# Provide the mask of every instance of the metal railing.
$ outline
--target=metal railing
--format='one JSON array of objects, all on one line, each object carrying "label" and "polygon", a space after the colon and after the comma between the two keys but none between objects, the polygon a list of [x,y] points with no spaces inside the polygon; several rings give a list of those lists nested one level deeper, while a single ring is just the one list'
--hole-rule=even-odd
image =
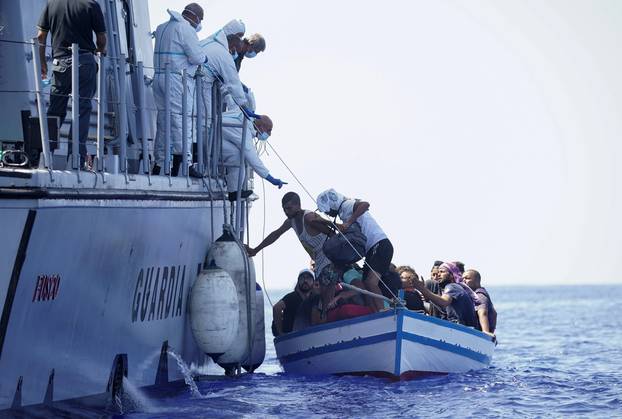
[{"label": "metal railing", "polygon": [[[141,61],[134,64],[127,61],[125,55],[119,53],[118,57],[97,54],[98,71],[96,77],[96,97],[79,97],[80,65],[71,65],[71,91],[66,96],[71,99],[71,131],[68,136],[67,144],[72,153],[67,156],[67,168],[76,173],[79,182],[81,174],[80,141],[84,146],[85,140],[80,138],[80,99],[95,100],[96,104],[94,110],[96,121],[94,172],[103,174],[115,173],[117,169],[127,177],[130,172],[152,176],[152,161],[149,140],[153,139],[151,122],[155,113],[163,112],[165,117],[164,138],[165,155],[162,175],[171,177],[173,173],[171,154],[171,119],[173,115],[170,104],[172,77],[181,77],[182,89],[182,105],[180,114],[175,112],[176,117],[181,116],[182,145],[181,176],[188,177],[191,171],[188,156],[192,154],[187,138],[191,138],[196,144],[195,169],[199,174],[215,179],[222,179],[226,176],[223,160],[223,126],[240,128],[241,134],[238,174],[238,184],[233,186],[237,191],[235,206],[235,228],[242,239],[245,208],[241,194],[248,179],[244,143],[252,122],[244,111],[242,124],[223,124],[223,106],[225,93],[222,83],[212,70],[199,66],[192,77],[187,69],[175,73],[167,64],[164,68],[146,67]],[[58,153],[52,154],[47,111],[47,99],[64,94],[46,90],[40,77],[42,65],[39,50],[38,37],[29,42],[0,40],[13,44],[27,46],[31,52],[34,75],[34,90],[0,91],[0,93],[21,93],[34,94],[40,135],[41,161],[39,166],[48,170],[53,181],[54,155],[58,164]],[[164,77],[165,103],[164,109],[158,109],[147,99],[150,80],[144,76],[146,68],[155,72],[153,83],[156,77]],[[80,54],[85,52],[74,43],[70,48],[72,64],[80,62]],[[189,97],[191,79],[194,79],[194,98]],[[56,134],[60,143],[61,127],[57,126]],[[131,160],[129,138],[139,140],[131,146]],[[129,160],[140,164],[130,169]],[[206,109],[208,94],[212,107]],[[212,85],[211,91],[205,87],[205,82]],[[111,165],[117,157],[119,165]],[[128,85],[132,88],[133,95],[129,94]]]},{"label": "metal railing", "polygon": [[[148,127],[149,119],[148,112],[164,112],[165,119],[164,136],[165,140],[164,175],[172,175],[171,148],[171,121],[172,113],[170,103],[172,71],[167,63],[164,69],[149,67],[157,72],[163,71],[165,83],[165,109],[156,109],[149,106],[146,98],[145,67],[142,62],[137,62],[134,68],[135,76],[138,81],[135,85],[135,105],[129,103],[127,94],[128,74],[127,68],[134,65],[126,62],[125,56],[109,57],[97,54],[99,67],[96,94],[94,98],[80,98],[79,93],[80,67],[76,65],[71,66],[71,116],[71,145],[70,168],[79,173],[82,169],[80,162],[80,139],[79,131],[80,99],[95,99],[97,124],[95,161],[94,172],[106,172],[105,156],[109,153],[105,138],[105,116],[114,106],[115,127],[118,146],[113,154],[119,156],[120,172],[128,173],[128,110],[134,105],[136,123],[142,156],[142,164],[138,172],[151,175],[151,168]],[[182,82],[182,150],[181,174],[188,177],[190,148],[186,140],[191,124],[193,129],[191,136],[197,145],[196,160],[196,170],[201,174],[213,177],[222,176],[222,95],[220,83],[216,80],[212,82],[210,122],[206,121],[205,101],[202,97],[205,75],[200,66],[194,75],[196,99],[192,101],[193,112],[189,115],[188,108],[189,101],[188,92],[188,73],[185,69],[180,73]],[[54,95],[45,91],[40,79],[41,67],[37,37],[31,42],[35,87],[31,93],[35,93],[41,140],[43,167],[52,170],[53,159],[50,149],[50,134],[48,130],[46,104],[45,96]],[[80,49],[76,43],[71,46],[72,62],[79,62]],[[238,189],[243,187],[245,163],[240,168]],[[238,126],[242,131],[242,144],[249,128],[246,122]],[[116,100],[108,100],[106,93],[113,89],[117,96]],[[240,162],[244,162],[244,147],[240,147]],[[242,112],[247,123],[247,116]]]}]

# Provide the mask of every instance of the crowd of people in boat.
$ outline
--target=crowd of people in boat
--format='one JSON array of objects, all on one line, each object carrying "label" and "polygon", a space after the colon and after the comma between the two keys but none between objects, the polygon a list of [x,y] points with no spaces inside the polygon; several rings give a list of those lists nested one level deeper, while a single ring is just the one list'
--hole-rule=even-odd
[{"label": "crowd of people in boat", "polygon": [[[299,272],[294,290],[286,295],[274,305],[272,330],[275,337],[285,333],[300,330],[313,325],[365,315],[388,309],[393,305],[404,305],[408,309],[477,329],[494,337],[497,315],[489,293],[482,285],[481,275],[476,269],[466,269],[461,261],[435,261],[428,279],[421,278],[412,267],[407,265],[397,266],[392,262],[393,248],[390,240],[370,213],[368,202],[349,198],[331,188],[321,193],[317,198],[319,211],[333,218],[332,220],[313,211],[302,209],[299,195],[294,192],[287,192],[282,199],[282,205],[286,218],[282,225],[271,233],[254,248],[248,246],[247,251],[251,257],[273,243],[287,231],[293,229],[304,248],[311,258],[311,269],[304,269]],[[356,240],[363,240],[363,253],[356,252],[353,258],[361,261],[342,262],[348,259],[341,256],[356,248]],[[344,236],[341,252],[326,247],[330,238]],[[397,297],[403,289],[403,300]]]}]

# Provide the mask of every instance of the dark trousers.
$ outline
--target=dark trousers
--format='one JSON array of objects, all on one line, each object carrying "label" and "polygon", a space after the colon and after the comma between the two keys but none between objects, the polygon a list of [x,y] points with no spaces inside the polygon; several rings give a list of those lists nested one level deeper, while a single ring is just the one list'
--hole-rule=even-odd
[{"label": "dark trousers", "polygon": [[[83,162],[86,155],[86,141],[88,136],[92,106],[92,99],[96,90],[96,84],[97,66],[93,54],[89,53],[84,53],[79,56],[79,129],[79,153]],[[60,126],[64,122],[67,112],[68,96],[72,91],[72,57],[54,59],[53,68],[52,66],[53,76],[51,90],[50,105],[48,109],[48,116],[55,116],[60,118]],[[70,128],[69,140],[70,139],[68,151],[72,153],[72,129]]]}]

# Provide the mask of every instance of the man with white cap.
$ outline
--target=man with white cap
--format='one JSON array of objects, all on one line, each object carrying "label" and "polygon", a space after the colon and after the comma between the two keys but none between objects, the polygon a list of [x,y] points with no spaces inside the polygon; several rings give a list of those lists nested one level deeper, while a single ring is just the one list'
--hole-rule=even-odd
[{"label": "man with white cap", "polygon": [[299,272],[295,289],[286,295],[273,306],[273,316],[272,331],[274,336],[276,337],[284,333],[288,333],[292,331],[297,312],[302,303],[309,295],[313,287],[315,277],[314,272],[309,269],[304,269]]},{"label": "man with white cap", "polygon": [[[366,237],[365,252],[365,263],[363,273],[365,287],[371,292],[382,295],[379,285],[380,278],[389,271],[393,253],[393,246],[384,232],[369,212],[369,203],[361,200],[350,199],[331,188],[318,195],[317,202],[319,210],[333,217],[339,216],[343,223],[337,227],[342,231],[346,231],[355,221],[359,223],[363,233]],[[383,300],[374,298],[368,298],[368,306],[378,311],[384,308]]]},{"label": "man with white cap", "polygon": [[[193,91],[194,87],[194,76],[197,66],[206,61],[206,56],[199,44],[197,34],[200,29],[204,14],[202,8],[196,3],[191,3],[186,6],[181,14],[175,11],[167,10],[170,17],[168,21],[159,25],[155,32],[154,65],[156,69],[153,87],[154,98],[157,109],[157,131],[154,145],[155,163],[153,174],[159,174],[167,153],[173,153],[173,174],[175,175],[182,161],[183,141],[187,143],[188,154],[184,157],[191,161],[190,129],[186,138],[182,138],[182,98],[183,84],[181,75],[183,69],[188,73],[186,97],[187,101],[186,105],[187,118],[191,117]],[[168,98],[170,105],[171,150],[166,150],[165,103],[167,98],[165,88],[165,68],[167,63],[170,71],[170,90]]]}]

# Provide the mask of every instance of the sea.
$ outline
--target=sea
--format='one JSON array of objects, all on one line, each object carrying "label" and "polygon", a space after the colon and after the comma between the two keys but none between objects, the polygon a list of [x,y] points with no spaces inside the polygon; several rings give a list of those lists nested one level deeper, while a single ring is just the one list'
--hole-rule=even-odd
[{"label": "sea", "polygon": [[[404,382],[394,382],[373,377],[295,376],[283,374],[276,358],[270,328],[266,328],[267,353],[265,361],[256,373],[233,378],[219,378],[183,385],[161,394],[146,396],[137,392],[134,403],[127,403],[126,412],[115,417],[132,418],[235,418],[239,417],[282,418],[344,418],[443,417],[600,418],[622,418],[622,285],[585,285],[571,286],[490,287],[489,291],[498,313],[498,343],[491,367],[480,371],[425,378]],[[271,323],[271,307],[266,299],[266,325]],[[286,291],[269,293],[273,302],[277,301]]]}]

